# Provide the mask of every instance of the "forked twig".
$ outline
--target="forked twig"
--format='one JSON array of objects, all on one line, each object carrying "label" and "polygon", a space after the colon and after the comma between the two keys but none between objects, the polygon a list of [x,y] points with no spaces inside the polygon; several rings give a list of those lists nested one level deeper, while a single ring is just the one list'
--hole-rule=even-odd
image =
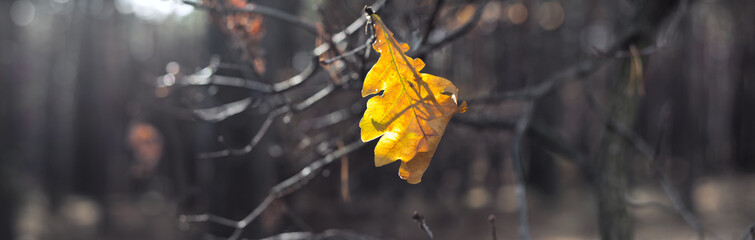
[{"label": "forked twig", "polygon": [[280,111],[272,111],[267,117],[260,128],[252,139],[250,143],[241,148],[235,148],[227,147],[226,149],[212,152],[199,153],[197,157],[200,159],[206,159],[223,157],[231,155],[242,155],[251,152],[254,148],[260,141],[266,133],[271,125],[275,117],[279,116],[284,112]]}]

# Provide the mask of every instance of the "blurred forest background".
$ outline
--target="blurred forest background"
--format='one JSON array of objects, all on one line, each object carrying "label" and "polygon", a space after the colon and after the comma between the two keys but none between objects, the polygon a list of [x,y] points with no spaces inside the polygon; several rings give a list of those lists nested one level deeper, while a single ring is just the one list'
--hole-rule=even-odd
[{"label": "blurred forest background", "polygon": [[[239,236],[253,240],[287,232],[351,238],[424,239],[426,235],[412,218],[413,211],[423,214],[436,239],[490,239],[488,216],[494,214],[498,239],[520,239],[522,223],[517,183],[526,183],[527,225],[530,239],[747,239],[755,212],[755,0],[461,0],[379,1],[375,9],[399,40],[412,46],[411,57],[421,57],[427,64],[424,72],[448,78],[459,88],[460,98],[469,100],[469,110],[453,118],[421,184],[411,185],[398,178],[395,164],[374,168],[373,151],[375,141],[360,145],[358,123],[366,102],[359,94],[364,74],[377,59],[377,52],[365,47],[371,31],[365,31],[363,7],[375,1],[319,0],[256,1],[226,0],[180,2],[153,0],[0,0],[0,239],[222,239]],[[260,206],[265,210],[238,229],[221,219],[242,220]],[[303,176],[288,192],[273,186],[297,174]],[[360,47],[339,60],[321,62]],[[520,159],[523,176],[516,175]]]}]

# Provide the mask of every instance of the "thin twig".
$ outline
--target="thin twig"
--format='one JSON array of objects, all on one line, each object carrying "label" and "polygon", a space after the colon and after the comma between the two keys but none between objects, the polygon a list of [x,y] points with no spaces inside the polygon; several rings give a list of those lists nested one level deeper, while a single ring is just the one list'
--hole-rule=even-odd
[{"label": "thin twig", "polygon": [[[286,80],[271,85],[250,80],[226,76],[221,76],[216,74],[212,64],[197,73],[182,78],[181,84],[186,85],[207,85],[209,84],[245,88],[258,91],[265,93],[281,93],[287,91],[311,78],[319,67],[316,58],[312,58],[313,60],[308,67],[298,74]],[[254,107],[258,104],[252,104],[256,99],[249,97],[236,101],[209,108],[197,109],[193,110],[195,116],[204,121],[214,122],[221,121],[246,110],[250,107]]]},{"label": "thin twig", "polygon": [[424,216],[417,211],[414,211],[412,217],[417,223],[419,228],[424,231],[428,238],[428,239],[433,240],[434,238],[432,231],[429,228],[426,223]]},{"label": "thin twig", "polygon": [[[265,93],[281,93],[301,84],[303,82],[313,76],[318,68],[317,58],[313,56],[313,62],[299,74],[286,80],[273,84],[268,84],[251,80],[233,77],[217,75],[215,74],[219,60],[214,58],[210,65],[204,69],[194,74],[180,79],[178,84],[187,85],[206,85],[211,84],[244,88]],[[194,110],[195,115],[202,120],[212,122],[221,121],[229,117],[244,111],[251,106],[256,106],[252,104],[252,98],[246,98],[238,101],[210,108]],[[310,106],[329,94],[334,90],[334,86],[327,86],[308,99],[296,106],[293,110],[302,110]],[[360,17],[346,29],[334,35],[332,43],[337,43],[344,40],[346,36],[354,32],[366,22],[366,18]],[[235,151],[232,149],[207,154],[203,156],[226,156],[234,152],[245,153],[251,150],[249,144],[243,148]],[[250,5],[243,9],[247,12],[257,9],[253,11],[263,11],[259,14],[287,14],[281,12],[279,13],[259,5]],[[184,2],[195,7],[224,12],[227,10],[232,12],[240,9],[216,9],[200,3],[189,1]],[[384,4],[385,0],[377,1],[373,6],[376,10]],[[329,45],[325,44],[318,47],[327,49]],[[265,133],[256,133],[257,136]]]},{"label": "thin twig", "polygon": [[335,160],[364,146],[364,144],[361,140],[357,140],[326,155],[326,156],[311,163],[295,175],[283,181],[272,187],[268,195],[254,210],[241,220],[235,221],[209,214],[191,215],[183,215],[178,219],[184,222],[211,222],[235,228],[234,233],[227,239],[235,240],[240,237],[244,229],[266,209],[267,209],[274,200],[281,198],[305,186],[314,175],[318,171]]},{"label": "thin twig", "polygon": [[496,228],[495,223],[495,216],[491,214],[488,219],[489,223],[490,232],[491,238],[493,240],[497,240]]},{"label": "thin twig", "polygon": [[292,106],[288,105],[288,104],[269,112],[265,121],[253,138],[250,143],[241,148],[231,148],[229,147],[223,150],[198,154],[198,158],[203,159],[224,157],[231,155],[242,155],[251,152],[261,139],[266,133],[275,118],[287,113],[294,112],[300,112],[307,109],[327,96],[333,93],[336,89],[342,85],[338,85],[329,84],[324,88],[309,97],[301,102]]},{"label": "thin twig", "polygon": [[320,63],[325,64],[330,64],[345,57],[347,57],[353,55],[366,48],[374,41],[374,36],[368,39],[365,43],[349,51],[342,54],[329,59],[327,59],[320,61]]},{"label": "thin twig", "polygon": [[547,78],[534,86],[519,90],[505,92],[491,93],[487,95],[468,99],[467,102],[471,104],[474,103],[496,103],[504,100],[517,99],[526,100],[539,98],[551,92],[568,80],[576,77],[580,79],[584,76],[588,75],[600,67],[604,59],[599,58],[584,61],[569,67]]},{"label": "thin twig", "polygon": [[226,149],[217,151],[200,153],[196,156],[200,159],[207,159],[223,157],[227,156],[232,155],[236,156],[246,154],[252,151],[256,145],[260,142],[268,130],[272,123],[275,118],[289,111],[287,106],[283,107],[270,112],[260,128],[259,128],[250,142],[250,143],[241,148],[235,148],[227,147]]},{"label": "thin twig", "polygon": [[[335,41],[333,41],[332,34],[324,27],[318,28],[319,34],[319,40],[326,43],[330,46],[337,46],[333,48],[329,48],[327,52],[330,52],[333,56],[337,56],[343,54],[344,50],[345,49],[341,49]],[[344,65],[350,69],[355,72],[360,68],[352,61],[345,60],[343,61]],[[321,24],[327,24],[326,18],[327,19],[326,15],[321,9],[317,9],[323,19]],[[335,80],[332,82],[339,82],[335,78],[331,78],[331,80]],[[322,56],[325,52],[321,54],[317,54],[318,58]]]},{"label": "thin twig", "polygon": [[308,98],[301,102],[295,105],[296,106],[292,109],[295,111],[302,111],[308,108],[314,104],[315,103],[321,100],[332,93],[336,89],[337,85],[332,84],[328,84],[327,86],[323,88],[319,91],[312,95]]},{"label": "thin twig", "polygon": [[301,127],[303,131],[317,130],[329,127],[349,119],[355,116],[361,115],[364,111],[365,105],[364,101],[357,101],[348,108],[344,108],[325,114],[321,116],[315,117],[308,121]]},{"label": "thin twig", "polygon": [[[231,66],[226,63],[222,63],[218,57],[212,57],[208,66],[200,70],[193,74],[181,77],[176,80],[176,85],[194,85],[198,86],[207,85],[214,85],[244,88],[254,91],[265,93],[272,93],[272,88],[270,84],[265,83],[253,80],[221,75],[217,74],[218,70],[222,68],[241,70],[236,66]],[[251,69],[253,68],[244,68],[244,70]]]},{"label": "thin twig", "polygon": [[212,214],[200,214],[198,215],[185,215],[179,216],[179,221],[184,222],[190,223],[193,222],[212,222],[225,226],[232,227],[236,227],[238,223],[239,222]]},{"label": "thin twig", "polygon": [[289,90],[299,85],[314,75],[319,68],[319,65],[316,57],[313,57],[312,60],[308,66],[298,74],[285,80],[272,84],[265,83],[242,78],[220,75],[216,74],[216,68],[212,67],[212,64],[196,73],[179,79],[178,83],[182,85],[195,85],[199,86],[204,85],[215,85],[233,87],[243,88],[264,93],[281,93]]},{"label": "thin twig", "polygon": [[[276,83],[272,85],[233,77],[217,76],[215,72],[217,68],[213,64],[204,70],[187,78],[182,82],[189,85],[201,85],[212,84],[247,88],[266,93],[281,93],[299,85],[314,75],[319,65],[315,56],[313,62],[299,74],[287,80]],[[241,155],[250,152],[267,132],[274,118],[288,112],[303,111],[324,98],[348,82],[336,85],[330,84],[303,101],[291,107],[285,106],[269,113],[267,118],[250,143],[239,149],[229,148],[218,151],[198,154],[200,158],[214,158],[232,155]],[[220,121],[244,111],[252,105],[252,98],[246,98],[241,100],[211,108],[194,110],[195,115],[206,121]],[[329,44],[324,44],[318,47],[314,52],[325,51],[332,45],[342,41],[349,35],[355,32],[366,22],[366,18],[360,17],[345,29],[334,35]],[[267,11],[265,7],[257,5],[248,5],[242,12],[263,11],[259,14],[277,14],[274,9]],[[223,12],[228,9],[216,9],[194,2],[185,2],[193,6]],[[372,6],[376,10],[383,6],[386,0],[380,0]],[[238,9],[230,9],[229,12],[242,11]]]},{"label": "thin twig", "polygon": [[297,240],[310,239],[314,239],[316,235],[317,234],[315,234],[311,232],[285,232],[287,233],[282,233],[271,236],[270,236],[259,240]]},{"label": "thin twig", "polygon": [[243,99],[213,107],[196,109],[192,110],[195,117],[203,121],[212,122],[216,122],[224,120],[228,118],[244,111],[251,106],[256,106],[256,104],[251,104],[254,102],[252,97],[248,97]]},{"label": "thin twig", "polygon": [[534,102],[528,102],[525,106],[523,114],[517,122],[514,131],[515,134],[512,148],[512,167],[514,171],[516,186],[516,190],[518,213],[520,240],[530,240],[528,220],[528,213],[526,195],[526,187],[525,183],[521,152],[521,143],[526,132],[529,126],[534,106]]},{"label": "thin twig", "polygon": [[317,72],[316,70],[320,69],[318,64],[317,57],[312,57],[309,65],[303,70],[298,74],[284,81],[279,82],[274,84],[272,88],[273,92],[278,93],[283,92],[289,90],[293,87],[300,85],[303,82],[308,79],[312,76]]}]

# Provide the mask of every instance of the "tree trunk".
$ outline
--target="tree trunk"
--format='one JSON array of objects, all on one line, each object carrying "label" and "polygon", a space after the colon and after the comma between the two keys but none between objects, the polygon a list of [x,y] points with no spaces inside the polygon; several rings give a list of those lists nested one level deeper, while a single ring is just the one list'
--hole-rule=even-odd
[{"label": "tree trunk", "polygon": [[[608,240],[624,240],[633,239],[633,226],[632,219],[628,211],[625,199],[628,179],[628,163],[634,150],[618,135],[606,129],[601,144],[596,164],[598,175],[596,183],[598,206],[598,217],[601,239]],[[612,88],[609,99],[610,107],[609,115],[628,126],[633,125],[640,98],[636,87],[630,79],[630,60],[626,60],[619,77]]]}]

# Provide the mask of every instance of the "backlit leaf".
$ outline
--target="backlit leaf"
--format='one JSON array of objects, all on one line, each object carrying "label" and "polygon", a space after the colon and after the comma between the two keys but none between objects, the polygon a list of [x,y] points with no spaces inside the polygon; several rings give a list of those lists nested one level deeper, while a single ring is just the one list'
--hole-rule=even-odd
[{"label": "backlit leaf", "polygon": [[406,43],[399,43],[376,14],[370,14],[375,31],[376,40],[372,47],[380,54],[380,58],[368,73],[364,81],[362,97],[382,93],[369,99],[366,110],[360,124],[362,141],[369,141],[381,137],[375,148],[375,166],[382,166],[397,160],[401,161],[399,176],[408,182],[414,184],[419,183],[440,141],[446,126],[453,114],[466,111],[466,102],[457,105],[457,89],[448,79],[419,72],[425,65],[421,59],[414,59],[404,54],[410,49]]}]

